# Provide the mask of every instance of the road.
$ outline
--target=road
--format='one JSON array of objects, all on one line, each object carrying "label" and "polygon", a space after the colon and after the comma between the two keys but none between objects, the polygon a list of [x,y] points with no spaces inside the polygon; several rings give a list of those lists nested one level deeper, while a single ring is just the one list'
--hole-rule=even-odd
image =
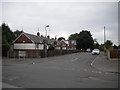
[{"label": "road", "polygon": [[[17,87],[28,88],[118,88],[118,75],[116,74],[108,74],[102,71],[100,71],[92,67],[91,64],[99,55],[91,55],[91,53],[81,52],[83,53],[78,53],[60,56],[51,57],[47,58],[31,59],[17,59],[3,60],[3,82]],[[3,85],[3,88],[7,86]]]}]

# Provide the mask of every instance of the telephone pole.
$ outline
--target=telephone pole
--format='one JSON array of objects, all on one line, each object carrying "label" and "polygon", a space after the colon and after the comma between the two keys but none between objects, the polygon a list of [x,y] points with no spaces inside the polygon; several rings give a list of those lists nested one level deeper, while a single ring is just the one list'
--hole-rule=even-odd
[{"label": "telephone pole", "polygon": [[106,37],[106,30],[105,32],[106,27],[104,25],[104,43],[105,45]]},{"label": "telephone pole", "polygon": [[106,51],[105,43],[106,41],[106,29],[105,31],[106,27],[104,25],[104,51]]}]

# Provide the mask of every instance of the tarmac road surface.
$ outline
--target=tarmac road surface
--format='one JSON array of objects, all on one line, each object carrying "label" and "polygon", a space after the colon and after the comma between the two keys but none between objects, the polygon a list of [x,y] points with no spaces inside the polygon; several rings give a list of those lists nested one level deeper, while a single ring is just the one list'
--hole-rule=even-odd
[{"label": "tarmac road surface", "polygon": [[[69,54],[67,55],[51,57],[46,58],[42,58],[34,59],[35,58],[29,59],[6,59],[8,60],[3,59],[3,71],[2,76],[3,82],[14,86],[16,87],[31,88],[118,88],[118,74],[108,74],[104,71],[100,71],[97,69],[91,66],[91,63],[100,55],[93,55],[90,53],[83,52],[81,53]],[[3,88],[7,87],[4,84]],[[101,56],[102,58],[102,55]]]}]

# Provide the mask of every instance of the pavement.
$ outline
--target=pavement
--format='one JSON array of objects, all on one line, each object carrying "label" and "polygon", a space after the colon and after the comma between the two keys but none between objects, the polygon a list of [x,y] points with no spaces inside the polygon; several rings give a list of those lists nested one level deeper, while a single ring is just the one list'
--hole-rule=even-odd
[{"label": "pavement", "polygon": [[91,64],[91,66],[101,71],[107,72],[110,73],[116,73],[120,74],[120,70],[119,72],[118,68],[120,65],[120,60],[116,59],[117,60],[108,60],[106,55],[103,53],[102,53],[96,57]]}]

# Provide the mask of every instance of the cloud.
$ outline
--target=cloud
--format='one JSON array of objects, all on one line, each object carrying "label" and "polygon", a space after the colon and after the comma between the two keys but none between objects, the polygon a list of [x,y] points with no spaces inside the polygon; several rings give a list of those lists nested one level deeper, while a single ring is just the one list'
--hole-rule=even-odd
[{"label": "cloud", "polygon": [[58,37],[62,36],[66,38],[67,39],[69,35],[74,33],[78,33],[84,29],[88,29],[92,33],[94,38],[97,38],[100,43],[104,42],[103,41],[103,35],[102,30],[105,25],[109,33],[107,36],[107,39],[111,39],[116,45],[117,43],[117,38],[118,38],[116,34],[118,33],[117,26],[118,14],[117,10],[118,11],[117,3],[114,2],[110,3],[111,2],[107,3],[103,2],[104,3],[92,2],[71,2],[73,3],[67,2],[60,2],[62,3],[54,2],[38,2],[40,3],[32,2],[18,2],[20,3],[14,2],[10,3],[6,2],[4,3],[3,4],[3,21],[4,21],[9,24],[12,29],[12,30],[21,29],[23,28],[25,32],[36,34],[39,28],[41,34],[45,35],[45,27],[48,23],[50,26],[50,31],[47,32],[52,36],[50,37],[54,37],[57,35]]}]

